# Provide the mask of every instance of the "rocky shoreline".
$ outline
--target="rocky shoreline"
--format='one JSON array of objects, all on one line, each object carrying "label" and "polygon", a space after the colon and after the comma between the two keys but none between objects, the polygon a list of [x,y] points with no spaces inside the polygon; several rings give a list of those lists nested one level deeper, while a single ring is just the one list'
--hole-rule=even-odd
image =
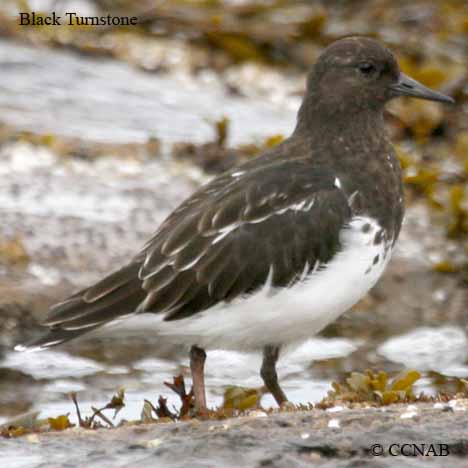
[{"label": "rocky shoreline", "polygon": [[[145,325],[111,329],[104,336],[78,341],[44,354],[17,356],[12,347],[40,334],[38,325],[50,305],[125,263],[173,208],[212,174],[256,153],[260,148],[278,143],[292,129],[304,84],[304,72],[326,44],[346,34],[368,34],[386,42],[397,53],[404,73],[457,98],[457,106],[443,110],[433,103],[402,102],[389,109],[388,128],[404,170],[408,211],[398,248],[386,274],[364,301],[325,330],[315,351],[281,361],[281,372],[290,401],[316,403],[325,396],[332,382],[343,382],[352,372],[383,371],[393,379],[404,367],[422,371],[414,394],[454,395],[468,375],[467,319],[468,150],[466,49],[464,39],[468,23],[464,7],[444,2],[363,2],[357,10],[353,2],[330,2],[318,7],[312,2],[201,2],[164,2],[146,16],[141,30],[54,28],[26,28],[17,24],[16,0],[5,0],[0,8],[1,117],[0,130],[0,296],[0,423],[25,411],[61,418],[74,408],[67,395],[77,392],[81,408],[98,407],[121,386],[127,391],[126,407],[118,417],[139,418],[143,400],[165,396],[163,382],[180,373],[188,375],[182,352],[159,343]],[[468,466],[468,400],[459,399],[441,403],[420,401],[375,408],[359,406],[286,412],[256,410],[232,419],[124,425],[110,429],[88,430],[76,427],[60,431],[43,431],[9,439],[0,437],[0,465],[10,468],[147,467],[378,467],[412,467],[421,465],[447,468]],[[227,385],[257,386],[260,378],[247,366],[256,358],[229,354],[208,359],[207,383],[211,405],[218,404]],[[84,0],[88,6],[141,15],[146,2],[131,0],[115,2]]]},{"label": "rocky shoreline", "polygon": [[259,467],[385,467],[389,466],[410,467],[431,463],[433,467],[468,467],[468,400],[460,399],[442,403],[420,403],[412,405],[400,404],[377,408],[362,407],[352,408],[335,407],[328,410],[319,410],[267,413],[256,410],[245,416],[218,421],[205,421],[191,420],[187,422],[146,424],[109,429],[89,430],[74,428],[59,432],[32,434],[19,438],[0,441],[0,452],[18,461],[15,467],[37,467],[46,465],[51,468],[66,466],[72,468],[81,466],[120,467],[134,466],[145,467],[186,467],[240,466]]}]

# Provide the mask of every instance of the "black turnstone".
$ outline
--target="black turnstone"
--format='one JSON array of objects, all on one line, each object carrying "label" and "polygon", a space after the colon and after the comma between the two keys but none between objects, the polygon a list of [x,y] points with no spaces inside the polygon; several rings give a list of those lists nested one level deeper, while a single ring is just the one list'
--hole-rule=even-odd
[{"label": "black turnstone", "polygon": [[50,328],[45,336],[21,348],[44,348],[60,344],[122,317],[147,312],[161,317],[153,333],[171,337],[175,341],[189,346],[196,410],[206,412],[204,381],[205,348],[250,350],[263,349],[263,362],[260,372],[266,386],[280,405],[288,400],[277,381],[276,366],[281,345],[300,342],[314,335],[360,300],[374,285],[385,269],[400,231],[404,210],[401,169],[393,148],[385,134],[383,112],[385,103],[400,95],[451,103],[451,98],[427,88],[401,73],[392,53],[373,39],[353,37],[337,41],[327,47],[309,73],[306,93],[299,111],[296,128],[289,138],[259,157],[221,175],[202,187],[171,213],[144,247],[127,265],[100,281],[52,307],[44,324]]}]

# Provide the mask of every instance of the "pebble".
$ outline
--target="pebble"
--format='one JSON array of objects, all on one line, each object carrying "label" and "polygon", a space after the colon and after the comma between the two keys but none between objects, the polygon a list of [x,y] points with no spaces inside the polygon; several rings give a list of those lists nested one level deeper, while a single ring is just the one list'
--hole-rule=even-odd
[{"label": "pebble", "polygon": [[409,419],[414,417],[418,414],[416,406],[412,405],[409,405],[406,410],[406,412],[402,413],[400,416],[401,419]]},{"label": "pebble", "polygon": [[326,411],[331,413],[343,411],[345,408],[342,406],[337,405],[337,406],[332,407],[327,409]]},{"label": "pebble", "polygon": [[264,411],[258,410],[253,410],[248,413],[248,417],[249,416],[253,418],[260,418],[267,417],[267,415]]},{"label": "pebble", "polygon": [[331,428],[340,428],[340,421],[337,419],[331,419],[328,423],[328,427]]}]

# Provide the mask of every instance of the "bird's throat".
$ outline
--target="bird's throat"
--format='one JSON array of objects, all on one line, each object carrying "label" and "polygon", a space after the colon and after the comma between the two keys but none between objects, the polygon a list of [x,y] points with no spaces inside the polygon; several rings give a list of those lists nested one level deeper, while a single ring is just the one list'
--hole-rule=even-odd
[{"label": "bird's throat", "polygon": [[[339,135],[346,139],[348,137],[352,140],[356,136],[365,134],[370,135],[376,138],[381,138],[385,133],[385,128],[383,114],[384,106],[372,107],[365,104],[348,106],[344,103],[324,103],[313,99],[313,96],[308,96],[304,100],[298,112],[296,129],[294,133],[299,133],[304,137],[314,139],[317,143],[327,138],[334,138],[335,135]],[[331,133],[333,129],[333,136]]]}]

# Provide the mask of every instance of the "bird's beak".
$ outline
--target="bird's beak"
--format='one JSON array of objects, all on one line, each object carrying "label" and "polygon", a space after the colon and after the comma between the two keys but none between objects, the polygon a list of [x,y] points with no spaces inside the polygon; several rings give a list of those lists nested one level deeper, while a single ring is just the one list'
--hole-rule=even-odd
[{"label": "bird's beak", "polygon": [[454,99],[448,96],[426,87],[417,81],[400,72],[398,82],[389,86],[394,97],[401,96],[409,96],[417,98],[453,104],[455,103]]}]

